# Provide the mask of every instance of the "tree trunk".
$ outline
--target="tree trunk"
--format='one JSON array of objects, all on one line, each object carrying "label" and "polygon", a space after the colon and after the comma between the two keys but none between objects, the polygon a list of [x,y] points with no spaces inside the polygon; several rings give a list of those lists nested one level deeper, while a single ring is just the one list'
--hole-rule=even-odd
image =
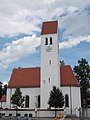
[{"label": "tree trunk", "polygon": [[57,114],[57,112],[56,107],[55,109],[55,118]]}]

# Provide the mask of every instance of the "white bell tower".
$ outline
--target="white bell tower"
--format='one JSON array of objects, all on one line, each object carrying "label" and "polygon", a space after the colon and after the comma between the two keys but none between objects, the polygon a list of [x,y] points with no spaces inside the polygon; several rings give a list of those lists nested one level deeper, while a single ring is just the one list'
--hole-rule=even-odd
[{"label": "white bell tower", "polygon": [[51,92],[53,86],[60,87],[60,73],[59,58],[59,48],[58,33],[58,21],[50,21],[48,22],[44,22],[42,26],[41,37],[41,86],[40,84],[41,88],[41,108],[47,108],[48,106],[48,101],[50,93],[50,90]]}]

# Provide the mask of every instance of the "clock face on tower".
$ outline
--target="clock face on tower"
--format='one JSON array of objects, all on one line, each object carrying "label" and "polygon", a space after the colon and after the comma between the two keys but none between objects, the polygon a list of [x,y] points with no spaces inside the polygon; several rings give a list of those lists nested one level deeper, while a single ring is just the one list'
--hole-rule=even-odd
[{"label": "clock face on tower", "polygon": [[52,46],[46,46],[46,51],[48,52],[52,52]]}]

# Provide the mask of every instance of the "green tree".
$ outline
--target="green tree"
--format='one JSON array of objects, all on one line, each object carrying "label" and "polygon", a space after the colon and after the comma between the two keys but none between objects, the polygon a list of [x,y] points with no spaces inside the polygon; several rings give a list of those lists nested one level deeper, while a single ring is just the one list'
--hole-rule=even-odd
[{"label": "green tree", "polygon": [[2,85],[0,85],[0,99],[1,99],[3,94],[2,91]]},{"label": "green tree", "polygon": [[4,85],[2,89],[2,95],[6,95],[7,93],[7,85]]},{"label": "green tree", "polygon": [[14,106],[18,108],[19,107],[23,107],[24,103],[23,105],[24,100],[24,96],[23,98],[22,93],[19,87],[17,87],[14,93],[11,98],[11,102]]},{"label": "green tree", "polygon": [[88,101],[90,98],[90,90],[89,92],[90,84],[90,67],[87,60],[82,58],[81,60],[78,60],[78,65],[73,68],[73,70],[77,79],[80,83],[81,87],[81,101],[82,107],[86,107],[87,106],[89,101]]},{"label": "green tree", "polygon": [[62,108],[64,105],[64,97],[62,91],[58,88],[55,87],[57,86],[53,86],[53,88],[50,93],[50,96],[48,102],[50,108],[53,107],[55,108],[55,117],[56,115],[56,108]]},{"label": "green tree", "polygon": [[4,90],[3,94],[6,95],[7,95],[7,85],[4,85],[3,92]]}]

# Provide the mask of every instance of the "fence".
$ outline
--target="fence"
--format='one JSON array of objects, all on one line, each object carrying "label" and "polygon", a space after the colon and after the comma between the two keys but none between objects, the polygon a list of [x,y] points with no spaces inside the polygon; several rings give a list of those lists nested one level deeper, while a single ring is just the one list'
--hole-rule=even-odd
[{"label": "fence", "polygon": [[[16,116],[17,112],[18,114],[19,112],[20,116],[25,116],[23,115],[28,114],[29,116],[30,112],[33,116],[34,117],[55,117],[55,109],[49,110],[51,109],[16,109],[18,110],[14,109],[2,109],[1,111],[0,109],[0,113],[4,115],[5,113],[5,116],[10,116],[8,115],[12,114],[12,116]],[[87,120],[84,118],[89,118],[89,120],[90,120],[90,108],[84,108],[79,110],[77,109],[76,109],[71,112],[82,119],[80,120]],[[58,116],[58,114],[64,114],[64,116],[66,116],[70,115],[70,109],[66,110],[68,109],[62,110],[64,109],[59,110],[59,108],[56,112],[56,116]]]},{"label": "fence", "polygon": [[80,116],[81,120],[86,120],[86,119],[90,120],[90,108],[82,108],[80,112],[81,112]]},{"label": "fence", "polygon": [[[0,110],[1,115],[2,114],[5,114],[5,116],[10,116],[8,115],[12,114],[12,116],[16,116],[17,113],[21,115],[19,116],[25,116],[23,115],[28,114],[29,116],[30,112],[33,116],[34,117],[55,117],[55,109],[50,110],[52,109],[49,110],[47,109],[4,109]],[[65,116],[65,111],[63,109],[60,109],[56,110],[56,116],[59,114],[64,114]]]}]

